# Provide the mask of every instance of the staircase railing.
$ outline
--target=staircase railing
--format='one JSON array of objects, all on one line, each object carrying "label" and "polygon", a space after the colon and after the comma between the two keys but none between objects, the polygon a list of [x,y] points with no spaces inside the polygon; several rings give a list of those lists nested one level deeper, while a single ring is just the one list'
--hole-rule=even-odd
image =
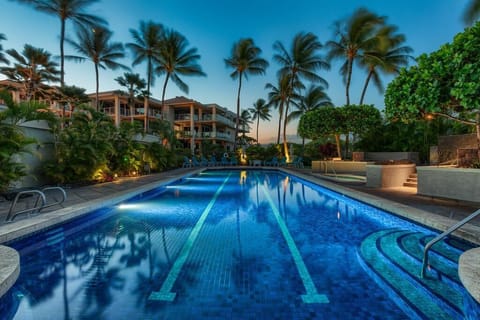
[{"label": "staircase railing", "polygon": [[444,232],[441,234],[437,236],[427,243],[424,249],[423,256],[423,261],[421,273],[421,278],[425,277],[426,271],[428,264],[428,252],[434,244],[435,244],[461,227],[475,218],[480,215],[480,209],[479,209],[474,212],[462,220],[457,223],[453,225]]},{"label": "staircase railing", "polygon": [[[40,190],[35,189],[23,191],[17,193],[11,205],[5,221],[9,222],[13,221],[16,216],[20,214],[27,213],[38,213],[42,210],[49,207],[62,204],[66,200],[67,196],[65,190],[60,187],[47,187]],[[37,196],[34,203],[32,207],[17,211],[13,210],[16,208],[18,202],[21,197],[26,195],[30,195]],[[47,199],[45,195],[46,190],[47,192],[52,190],[58,190],[62,196],[62,198],[55,202],[47,203]]]}]

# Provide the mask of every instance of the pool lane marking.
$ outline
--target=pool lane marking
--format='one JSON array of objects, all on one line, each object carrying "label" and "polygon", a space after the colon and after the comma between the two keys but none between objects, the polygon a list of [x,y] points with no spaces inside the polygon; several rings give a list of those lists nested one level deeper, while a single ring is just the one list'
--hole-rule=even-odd
[{"label": "pool lane marking", "polygon": [[268,192],[264,184],[260,182],[259,178],[257,174],[255,174],[257,181],[257,183],[262,185],[264,194],[267,199],[272,210],[286,242],[293,258],[298,271],[306,291],[306,294],[301,296],[304,303],[330,303],[327,295],[323,294],[319,294],[307,268],[299,251],[285,223],[273,201]]},{"label": "pool lane marking", "polygon": [[153,291],[147,300],[154,301],[172,301],[176,298],[176,293],[171,291],[180,273],[201,230],[205,222],[207,217],[221,192],[226,184],[232,173],[230,172],[216,192],[203,212],[191,232],[180,252],[170,271],[162,285],[160,291]]}]

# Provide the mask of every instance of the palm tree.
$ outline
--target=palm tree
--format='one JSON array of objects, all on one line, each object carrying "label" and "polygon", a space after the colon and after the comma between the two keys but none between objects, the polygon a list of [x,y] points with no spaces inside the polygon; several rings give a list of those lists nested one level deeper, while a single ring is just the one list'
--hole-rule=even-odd
[{"label": "palm tree", "polygon": [[261,49],[255,45],[253,39],[249,38],[241,39],[233,45],[230,57],[224,60],[227,68],[232,68],[234,69],[230,76],[233,79],[239,79],[237,98],[237,110],[236,115],[235,138],[233,150],[236,150],[239,127],[240,115],[240,96],[243,78],[247,79],[248,75],[261,75],[265,74],[265,70],[269,64],[266,60],[260,57]]},{"label": "palm tree", "polygon": [[252,115],[251,115],[249,110],[247,109],[242,109],[240,115],[240,120],[242,124],[242,144],[246,144],[245,133],[247,132],[247,128],[248,126],[252,121]]},{"label": "palm tree", "polygon": [[407,66],[409,59],[415,59],[409,54],[414,51],[411,47],[402,45],[405,41],[405,36],[402,34],[395,34],[397,28],[394,26],[388,26],[381,29],[378,34],[379,39],[378,44],[373,50],[364,53],[360,60],[360,65],[364,66],[368,71],[368,73],[361,96],[360,105],[363,105],[364,97],[371,78],[380,92],[383,92],[384,88],[380,76],[379,71],[388,74],[398,74],[401,66]]},{"label": "palm tree", "polygon": [[260,120],[269,121],[271,117],[269,104],[267,104],[265,100],[260,98],[254,103],[252,108],[248,109],[252,117],[252,120],[257,120],[256,136],[257,144],[259,143],[258,137],[259,135],[259,122]]},{"label": "palm tree", "polygon": [[[1,62],[8,65],[9,63],[8,59],[4,56],[3,52],[3,48],[1,44],[0,45],[0,62]],[[7,39],[5,35],[1,33],[0,34],[0,42],[1,40],[5,40]]]},{"label": "palm tree", "polygon": [[130,113],[131,119],[132,124],[134,117],[134,105],[135,97],[142,94],[146,84],[145,80],[141,78],[139,74],[129,73],[124,73],[123,77],[118,77],[114,79],[119,83],[120,86],[125,87],[128,91],[128,105]]},{"label": "palm tree", "polygon": [[480,15],[480,0],[470,0],[470,2],[467,6],[465,10],[463,19],[465,23],[469,25],[476,21],[479,17]]},{"label": "palm tree", "polygon": [[46,95],[49,87],[44,84],[44,82],[58,82],[59,80],[58,76],[59,72],[57,68],[58,64],[52,61],[51,60],[51,54],[47,51],[43,49],[34,47],[30,45],[26,44],[21,54],[14,49],[10,49],[5,52],[15,60],[12,67],[4,67],[0,68],[0,73],[4,74],[9,79],[15,82],[22,84],[24,89],[27,101]]},{"label": "palm tree", "polygon": [[153,86],[155,81],[154,70],[157,64],[157,58],[159,49],[161,45],[164,29],[162,25],[150,21],[146,22],[142,21],[141,20],[139,30],[129,29],[134,42],[126,44],[126,47],[130,49],[133,54],[134,59],[132,65],[133,66],[146,62],[147,64],[147,91],[144,100],[144,111],[145,115],[144,122],[144,131],[147,132],[148,120],[149,99],[151,92],[151,86]]},{"label": "palm tree", "polygon": [[79,28],[77,32],[77,42],[70,39],[65,39],[81,56],[68,55],[64,57],[79,62],[83,62],[86,60],[91,60],[94,64],[95,69],[96,85],[95,107],[98,112],[99,109],[99,68],[105,69],[108,68],[114,70],[120,68],[128,70],[128,68],[115,60],[117,60],[125,57],[124,49],[122,44],[118,42],[111,42],[110,39],[112,35],[112,32],[104,28],[99,27],[94,29]]},{"label": "palm tree", "polygon": [[101,25],[107,25],[107,22],[103,19],[97,16],[89,14],[84,12],[85,8],[100,0],[15,0],[21,3],[25,3],[33,6],[37,10],[59,17],[61,22],[60,41],[60,82],[62,87],[64,84],[64,60],[65,58],[64,49],[66,22],[67,20],[71,20],[78,26],[82,26],[88,28]]},{"label": "palm tree", "polygon": [[350,17],[344,21],[338,21],[335,23],[336,31],[335,35],[336,41],[329,41],[325,44],[328,50],[328,60],[339,59],[345,59],[341,67],[340,72],[344,78],[346,86],[346,104],[350,105],[350,94],[349,92],[351,81],[353,65],[354,61],[366,51],[371,50],[377,46],[379,41],[377,31],[379,26],[383,24],[384,18],[370,12],[366,9],[360,8]]},{"label": "palm tree", "polygon": [[279,75],[278,80],[278,85],[276,86],[270,83],[265,84],[265,89],[269,89],[270,91],[268,94],[269,101],[269,105],[272,105],[279,110],[279,119],[277,137],[277,145],[280,144],[280,138],[281,128],[283,121],[284,107],[289,97],[292,96],[295,98],[299,98],[295,91],[302,89],[303,85],[300,81],[296,80],[293,86],[294,90],[290,90],[290,82],[291,76],[287,74]]},{"label": "palm tree", "polygon": [[[318,53],[322,46],[317,37],[312,33],[306,33],[300,32],[294,38],[289,52],[278,40],[274,45],[274,49],[278,52],[274,55],[274,59],[282,66],[278,73],[282,75],[286,74],[290,75],[290,89],[293,94],[294,83],[302,78],[315,82],[320,83],[328,88],[328,83],[316,73],[319,69],[329,69],[329,65]],[[289,103],[291,102],[291,96],[288,95],[284,112],[283,140],[284,148],[284,154],[289,162],[288,144],[286,134],[286,128],[287,124]]]},{"label": "palm tree", "polygon": [[165,32],[160,48],[159,53],[157,57],[158,61],[158,67],[154,70],[159,74],[165,74],[165,79],[162,92],[162,110],[164,107],[164,102],[167,84],[170,78],[177,85],[180,90],[188,94],[189,87],[179,76],[206,76],[197,62],[200,58],[196,48],[188,48],[188,40],[180,33],[171,29]]},{"label": "palm tree", "polygon": [[[325,91],[324,87],[320,86],[316,86],[312,84],[308,88],[302,97],[300,103],[296,105],[296,110],[290,113],[287,118],[287,122],[290,122],[294,120],[299,119],[303,115],[309,111],[319,108],[327,106],[333,106],[333,105],[328,95]],[[302,137],[302,151],[305,144],[305,139],[306,138]]]}]

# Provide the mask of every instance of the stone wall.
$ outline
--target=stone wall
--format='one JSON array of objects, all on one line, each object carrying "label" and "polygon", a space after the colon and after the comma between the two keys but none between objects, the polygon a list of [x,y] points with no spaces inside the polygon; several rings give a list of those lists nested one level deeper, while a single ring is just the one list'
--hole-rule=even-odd
[{"label": "stone wall", "polygon": [[438,162],[442,163],[455,160],[457,159],[457,149],[476,149],[477,145],[476,134],[466,134],[462,135],[438,136]]},{"label": "stone wall", "polygon": [[419,164],[419,156],[418,152],[353,152],[352,155],[353,161],[369,161],[378,162],[394,160],[408,160],[415,163]]}]

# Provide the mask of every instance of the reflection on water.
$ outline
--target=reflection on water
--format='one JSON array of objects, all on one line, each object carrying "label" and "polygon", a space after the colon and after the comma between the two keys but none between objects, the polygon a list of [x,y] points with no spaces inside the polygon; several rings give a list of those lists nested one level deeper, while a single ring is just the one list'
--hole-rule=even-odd
[{"label": "reflection on water", "polygon": [[[214,204],[174,285],[177,296],[173,302],[156,302],[147,300],[150,294],[159,290],[201,214],[225,177],[226,172],[211,172],[193,177],[164,190],[160,195],[122,204],[70,224],[13,244],[21,252],[21,275],[15,286],[0,300],[0,319],[165,319],[284,318],[293,319],[316,318],[348,318],[353,314],[361,314],[371,318],[404,318],[404,314],[364,273],[357,260],[357,249],[363,238],[377,229],[393,227],[414,228],[411,224],[389,217],[360,203],[343,201],[341,196],[300,183],[294,178],[273,172],[248,172],[244,170],[235,172]],[[328,295],[331,303],[326,305],[304,304],[301,299],[304,289],[291,255],[263,191],[259,192],[259,185],[265,188],[293,237],[317,288]]]}]

